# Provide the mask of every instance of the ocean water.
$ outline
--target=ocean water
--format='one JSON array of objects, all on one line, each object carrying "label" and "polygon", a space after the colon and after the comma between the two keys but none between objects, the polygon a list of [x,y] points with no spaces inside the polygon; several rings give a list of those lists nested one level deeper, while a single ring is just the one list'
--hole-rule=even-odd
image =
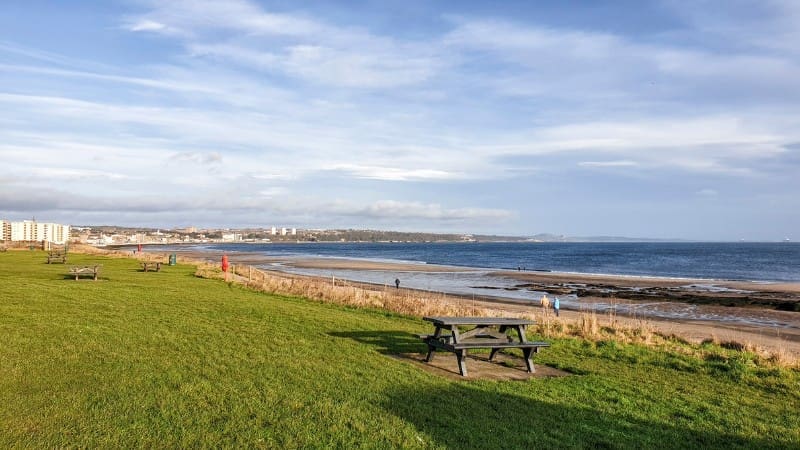
[{"label": "ocean water", "polygon": [[[714,280],[728,280],[765,282],[800,282],[800,244],[796,243],[479,243],[321,243],[217,244],[193,246],[195,250],[223,252],[233,255],[237,252],[258,253],[287,260],[307,257],[340,258],[455,266],[464,269],[450,272],[297,268],[280,263],[265,264],[270,268],[300,274],[372,283],[392,288],[396,277],[401,280],[401,287],[427,290],[435,293],[498,297],[535,308],[543,292],[519,287],[519,280],[491,274],[499,269],[638,276],[674,278],[687,278],[686,284],[711,290],[724,288],[714,285]],[[716,321],[764,326],[772,328],[798,328],[796,321],[786,319],[784,313],[759,309],[728,308],[675,302],[606,302],[602,300],[589,300],[571,294],[560,296],[562,308],[603,313],[609,311],[642,317]]]},{"label": "ocean water", "polygon": [[259,252],[275,256],[294,256],[333,257],[397,261],[458,266],[469,268],[541,271],[705,279],[773,282],[788,281],[800,281],[800,243],[515,243],[331,243],[213,244],[205,247],[213,250]]}]

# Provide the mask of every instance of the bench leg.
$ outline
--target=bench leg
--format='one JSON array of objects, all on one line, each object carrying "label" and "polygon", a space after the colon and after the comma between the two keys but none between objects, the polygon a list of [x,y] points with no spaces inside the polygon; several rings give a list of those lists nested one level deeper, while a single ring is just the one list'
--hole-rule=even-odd
[{"label": "bench leg", "polygon": [[467,376],[466,359],[467,353],[465,349],[461,349],[456,351],[456,355],[459,368],[460,374],[465,377]]},{"label": "bench leg", "polygon": [[535,373],[535,368],[532,359],[532,353],[533,349],[531,348],[522,348],[523,352],[525,361],[526,362],[527,370],[530,373]]},{"label": "bench leg", "polygon": [[493,348],[490,353],[489,360],[490,361],[492,361],[494,357],[501,349],[497,348]]},{"label": "bench leg", "polygon": [[433,360],[435,353],[435,347],[429,344],[428,345],[428,353],[425,360],[426,362],[430,362]]}]

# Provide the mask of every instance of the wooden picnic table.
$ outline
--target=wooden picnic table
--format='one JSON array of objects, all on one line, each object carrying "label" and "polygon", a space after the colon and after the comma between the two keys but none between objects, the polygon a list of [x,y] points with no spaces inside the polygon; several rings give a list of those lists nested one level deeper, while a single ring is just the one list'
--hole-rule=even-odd
[{"label": "wooden picnic table", "polygon": [[99,272],[102,267],[101,265],[96,265],[92,266],[72,266],[69,271],[70,275],[74,276],[76,282],[80,276],[88,276],[92,277],[96,281],[98,277]]},{"label": "wooden picnic table", "polygon": [[50,263],[57,262],[66,263],[67,257],[67,256],[66,252],[55,251],[51,251],[48,255],[47,260],[47,264],[52,264]]},{"label": "wooden picnic table", "polygon": [[152,270],[158,272],[159,272],[161,268],[161,262],[143,261],[141,264],[144,272],[149,272],[147,271]]},{"label": "wooden picnic table", "polygon": [[[466,358],[468,349],[485,348],[491,349],[489,361],[501,350],[511,348],[518,348],[522,350],[528,372],[533,373],[535,369],[532,360],[532,353],[538,353],[540,348],[549,347],[549,343],[528,341],[525,332],[526,326],[534,324],[533,320],[505,317],[424,317],[423,319],[433,323],[435,330],[433,334],[420,336],[428,346],[427,362],[432,362],[436,348],[455,353],[461,375],[467,377]],[[509,331],[515,331],[509,335]]]}]

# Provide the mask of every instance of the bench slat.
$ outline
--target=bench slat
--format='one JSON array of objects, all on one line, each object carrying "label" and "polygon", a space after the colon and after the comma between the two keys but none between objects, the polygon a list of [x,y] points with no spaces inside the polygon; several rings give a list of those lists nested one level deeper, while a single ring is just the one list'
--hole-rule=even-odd
[{"label": "bench slat", "polygon": [[549,343],[538,342],[522,343],[513,343],[515,342],[507,343],[475,343],[470,342],[466,343],[453,344],[454,349],[465,348],[487,348],[492,349],[496,348],[500,349],[507,348],[531,348],[550,347]]}]

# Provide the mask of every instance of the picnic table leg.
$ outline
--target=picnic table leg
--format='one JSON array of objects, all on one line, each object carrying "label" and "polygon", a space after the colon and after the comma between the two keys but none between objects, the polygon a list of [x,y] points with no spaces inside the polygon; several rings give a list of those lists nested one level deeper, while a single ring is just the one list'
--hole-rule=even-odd
[{"label": "picnic table leg", "polygon": [[[489,360],[490,361],[492,361],[495,356],[501,349],[497,348],[493,348],[490,353]],[[507,325],[503,325],[499,327],[499,332],[502,333],[506,333],[508,329]]]},{"label": "picnic table leg", "polygon": [[428,352],[425,360],[426,362],[430,362],[433,360],[435,353],[435,348],[433,345],[429,344],[428,345]]},{"label": "picnic table leg", "polygon": [[[433,360],[435,353],[435,348],[432,344],[428,344],[428,349],[429,347],[428,353],[426,357],[426,362],[430,362]],[[433,336],[428,338],[429,339],[436,339],[440,338],[442,332],[442,328],[436,325],[435,329],[434,334]]]},{"label": "picnic table leg", "polygon": [[467,354],[465,349],[461,349],[456,351],[456,355],[459,368],[460,374],[465,377],[467,376],[466,359]]},{"label": "picnic table leg", "polygon": [[519,325],[515,327],[519,336],[520,342],[520,343],[524,343],[528,341],[527,340],[525,333],[525,326],[523,325]]},{"label": "picnic table leg", "polygon": [[522,348],[527,368],[527,371],[531,373],[535,373],[535,368],[532,359],[532,353],[533,349],[531,348]]}]

